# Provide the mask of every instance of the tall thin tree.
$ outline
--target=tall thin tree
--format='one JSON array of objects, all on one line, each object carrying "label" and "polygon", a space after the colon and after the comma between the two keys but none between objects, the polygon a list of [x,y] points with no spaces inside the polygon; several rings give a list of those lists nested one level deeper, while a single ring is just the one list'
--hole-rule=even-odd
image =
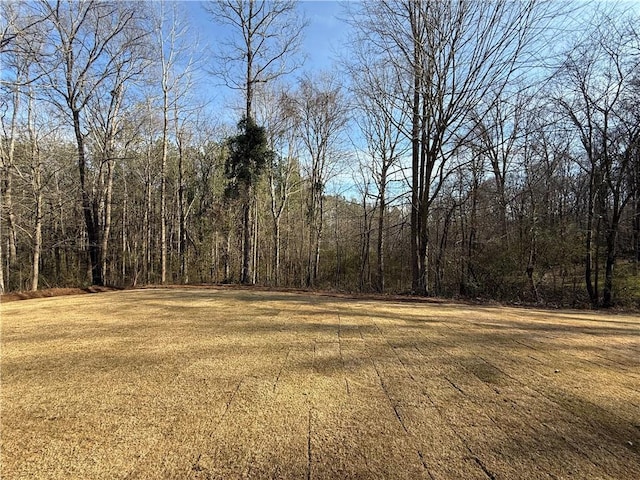
[{"label": "tall thin tree", "polygon": [[130,30],[137,26],[141,16],[140,8],[134,4],[113,2],[49,2],[42,0],[39,4],[51,26],[49,44],[57,46],[54,54],[55,68],[46,69],[51,94],[49,98],[70,120],[77,149],[77,162],[82,209],[88,240],[88,252],[92,284],[104,285],[104,274],[102,260],[102,235],[98,207],[91,183],[87,150],[87,137],[89,130],[87,115],[87,107],[105,84],[113,86],[112,91],[117,92],[118,85],[112,84],[123,59],[134,60],[143,34],[141,30],[130,36]]},{"label": "tall thin tree", "polygon": [[[248,126],[252,124],[254,116],[253,102],[257,84],[269,82],[294,71],[298,66],[295,56],[299,49],[303,30],[307,22],[297,9],[296,0],[218,0],[208,3],[205,7],[215,21],[221,24],[232,28],[234,36],[223,44],[224,48],[217,59],[217,66],[213,69],[214,73],[221,77],[227,86],[243,92],[245,101],[242,124]],[[254,201],[253,184],[248,184],[242,198],[243,232],[241,283],[249,283],[253,282],[254,230],[251,214]]]}]

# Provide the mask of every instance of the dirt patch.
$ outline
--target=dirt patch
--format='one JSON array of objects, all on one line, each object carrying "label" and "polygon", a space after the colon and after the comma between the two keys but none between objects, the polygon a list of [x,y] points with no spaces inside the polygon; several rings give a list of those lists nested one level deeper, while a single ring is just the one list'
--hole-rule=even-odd
[{"label": "dirt patch", "polygon": [[321,479],[344,478],[505,479],[569,478],[634,480],[640,477],[640,320],[634,315],[602,315],[592,312],[530,310],[445,303],[413,303],[258,290],[191,287],[135,290],[3,304],[1,308],[1,478],[60,478]]},{"label": "dirt patch", "polygon": [[0,295],[0,303],[4,303],[21,300],[25,300],[39,298],[56,297],[61,296],[85,294],[94,293],[98,293],[117,290],[122,290],[121,288],[105,286],[90,286],[92,287],[80,288],[60,288],[42,289],[35,291],[12,292],[10,293]]}]

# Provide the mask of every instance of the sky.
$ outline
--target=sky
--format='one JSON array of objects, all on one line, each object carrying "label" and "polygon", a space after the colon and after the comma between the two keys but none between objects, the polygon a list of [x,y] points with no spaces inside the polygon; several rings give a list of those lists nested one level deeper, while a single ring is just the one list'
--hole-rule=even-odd
[{"label": "sky", "polygon": [[307,68],[316,69],[326,69],[330,68],[334,57],[347,40],[348,26],[339,18],[342,14],[342,7],[339,1],[303,1],[299,5],[309,20],[309,24],[305,32],[305,40],[303,45],[308,58]]}]

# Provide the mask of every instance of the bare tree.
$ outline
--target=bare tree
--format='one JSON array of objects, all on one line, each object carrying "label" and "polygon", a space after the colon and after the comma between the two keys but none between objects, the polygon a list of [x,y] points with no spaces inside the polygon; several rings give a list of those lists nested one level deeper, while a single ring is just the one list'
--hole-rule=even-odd
[{"label": "bare tree", "polygon": [[[33,55],[37,50],[42,38],[42,28],[43,24],[47,19],[47,15],[42,13],[25,2],[8,1],[0,3],[0,53],[25,56]],[[35,79],[31,78],[26,82],[29,83]],[[17,84],[24,84],[24,78],[22,82],[17,82]]]},{"label": "bare tree", "polygon": [[413,291],[422,294],[428,294],[428,270],[427,266],[429,209],[450,171],[447,166],[461,140],[467,135],[471,112],[489,108],[485,100],[495,97],[516,74],[527,48],[539,36],[540,28],[551,16],[545,10],[547,3],[531,0],[519,2],[504,0],[488,2],[472,2],[461,0],[450,2],[424,2],[416,0],[384,0],[364,3],[357,17],[362,39],[379,45],[404,82],[404,96],[400,99],[411,116],[410,127],[405,133],[412,143],[411,214],[411,240]]},{"label": "bare tree", "polygon": [[[302,34],[306,22],[297,10],[295,0],[218,0],[210,3],[205,7],[216,22],[232,27],[235,36],[224,43],[225,48],[218,58],[218,65],[213,71],[222,78],[228,87],[244,92],[245,106],[243,115],[246,125],[250,125],[254,115],[253,102],[257,84],[270,82],[295,70],[298,66],[293,60],[299,48]],[[252,263],[254,249],[252,209],[254,202],[254,186],[249,184],[242,200],[243,224],[242,268],[240,280],[243,284],[253,282]]]},{"label": "bare tree", "polygon": [[[178,113],[180,100],[187,95],[191,84],[190,78],[194,64],[193,45],[187,44],[186,35],[188,31],[188,24],[179,16],[177,4],[172,3],[170,9],[163,0],[156,14],[155,25],[160,72],[162,124],[161,135],[161,164],[160,179],[161,231],[160,235],[161,251],[161,282],[166,284],[167,278],[167,167],[167,161],[170,138],[170,117],[173,113],[175,123],[179,121]],[[176,133],[176,142],[180,142],[178,135],[180,129],[177,123],[173,126]],[[185,211],[181,211],[181,222],[182,224]]]},{"label": "bare tree", "polygon": [[[87,103],[88,122],[91,126],[91,137],[100,163],[97,179],[98,186],[95,190],[94,201],[97,205],[97,219],[100,231],[100,258],[102,275],[106,278],[108,265],[108,247],[111,233],[114,179],[115,172],[118,167],[118,161],[122,159],[126,153],[126,146],[132,139],[127,137],[124,126],[127,88],[142,74],[146,62],[140,62],[131,56],[120,55],[121,45],[115,45],[107,46],[107,51],[114,51],[114,55],[119,55],[113,63],[113,76],[109,84],[103,84],[95,91],[100,93]],[[125,43],[131,39],[125,38]]]},{"label": "bare tree", "polygon": [[[577,155],[577,163],[586,175],[588,181],[585,246],[585,281],[588,294],[593,306],[613,306],[613,270],[617,255],[617,238],[621,219],[625,208],[633,195],[627,184],[628,173],[632,168],[640,132],[636,114],[629,111],[629,105],[637,101],[637,92],[633,82],[640,66],[640,38],[633,28],[638,19],[636,14],[622,15],[618,12],[608,13],[599,11],[594,14],[595,25],[591,29],[587,38],[579,40],[567,53],[564,61],[558,72],[559,91],[557,101],[577,137],[581,150]],[[605,257],[604,287],[601,302],[599,290],[599,261],[597,252],[600,233],[604,233]]]},{"label": "bare tree", "polygon": [[51,26],[49,43],[56,46],[55,55],[55,68],[46,70],[51,92],[50,99],[69,119],[72,125],[77,149],[77,162],[80,186],[82,208],[89,243],[88,248],[92,284],[104,285],[102,254],[104,229],[101,225],[99,201],[93,193],[87,156],[87,137],[89,130],[87,107],[109,84],[112,100],[119,98],[123,79],[120,74],[124,64],[136,62],[139,46],[144,34],[141,30],[134,29],[140,20],[140,11],[134,4],[111,2],[97,2],[91,1],[68,3],[59,1],[52,3],[43,0],[40,4]]},{"label": "bare tree", "polygon": [[[0,188],[2,200],[2,216],[6,216],[8,242],[7,282],[10,278],[10,268],[17,262],[17,229],[13,195],[13,178],[16,173],[20,174],[15,164],[15,154],[16,144],[19,134],[19,118],[22,112],[22,99],[27,99],[27,136],[25,140],[29,145],[33,170],[33,186],[36,203],[36,219],[34,231],[34,251],[32,267],[32,289],[37,289],[38,279],[38,264],[41,246],[42,187],[40,180],[41,164],[37,159],[37,140],[33,126],[34,102],[33,84],[44,74],[31,67],[44,59],[43,46],[44,35],[42,27],[47,16],[28,5],[16,2],[4,2],[1,7],[2,26],[0,30],[0,50],[3,56],[3,66],[9,74],[9,81],[3,81],[1,86],[8,98],[1,113],[1,118],[3,138],[0,142]],[[0,292],[4,292],[5,286],[4,267],[0,264]],[[0,239],[0,263],[2,258],[2,243]]]},{"label": "bare tree", "polygon": [[43,200],[43,161],[41,156],[38,137],[36,132],[34,116],[34,97],[32,89],[27,97],[29,102],[28,109],[27,128],[30,147],[31,167],[31,178],[32,190],[34,197],[34,221],[33,246],[31,285],[30,287],[32,291],[37,291],[39,282],[39,270],[42,245]]},{"label": "bare tree", "polygon": [[308,156],[306,165],[308,186],[307,209],[307,216],[309,227],[309,246],[307,260],[307,286],[315,286],[318,276],[320,257],[320,247],[323,230],[324,199],[327,183],[336,173],[341,160],[343,135],[343,130],[349,118],[347,105],[342,88],[334,76],[324,75],[317,78],[306,77],[301,80],[298,90],[292,100],[296,115],[296,125]]},{"label": "bare tree", "polygon": [[368,165],[368,159],[359,158],[357,166],[352,173],[354,184],[360,196],[360,202],[361,209],[359,239],[360,237],[360,251],[359,288],[361,292],[371,288],[371,263],[370,259],[371,243],[371,239],[373,227],[374,213],[377,210],[379,197],[372,192],[374,189],[374,180]]},{"label": "bare tree", "polygon": [[257,85],[270,82],[282,76],[293,72],[300,66],[294,59],[299,50],[306,21],[297,9],[295,0],[213,0],[204,6],[215,22],[232,27],[235,31],[233,37],[225,40],[222,44],[225,49],[218,54],[217,65],[212,71],[222,79],[228,87],[243,92],[245,100],[244,117],[253,117],[253,100]]},{"label": "bare tree", "polygon": [[367,157],[362,167],[362,176],[373,179],[375,189],[374,202],[377,209],[377,239],[376,250],[377,264],[376,289],[381,292],[385,290],[385,262],[386,212],[389,204],[398,193],[391,191],[391,198],[389,193],[393,182],[402,179],[400,160],[407,152],[406,138],[403,134],[403,127],[408,119],[405,110],[398,107],[397,98],[401,95],[399,82],[392,67],[381,62],[372,61],[375,56],[362,44],[355,44],[355,55],[350,59],[355,62],[348,64],[352,80],[351,86],[359,114],[354,117],[366,145]]},{"label": "bare tree", "polygon": [[490,103],[489,108],[481,114],[469,137],[468,141],[476,144],[475,152],[487,161],[494,178],[500,224],[500,233],[503,240],[507,241],[508,229],[507,208],[509,204],[508,191],[509,177],[514,170],[518,170],[517,160],[519,156],[519,149],[522,144],[521,140],[524,134],[523,129],[523,117],[526,113],[525,106],[533,101],[530,94],[518,90],[514,91],[510,89],[504,91]]},{"label": "bare tree", "polygon": [[[2,208],[0,213],[6,220],[8,239],[8,252],[6,279],[4,272],[4,265],[0,265],[1,277],[0,289],[4,292],[5,282],[9,283],[10,277],[9,268],[15,264],[17,256],[17,232],[16,221],[13,203],[13,185],[15,162],[15,148],[18,131],[18,118],[20,114],[20,104],[22,97],[22,91],[13,83],[7,93],[9,98],[5,105],[11,110],[3,109],[2,114],[2,131],[3,137],[0,141],[0,158],[1,162],[0,179],[0,191],[2,198]],[[23,79],[28,68],[23,61],[18,60],[15,66],[17,80]],[[0,254],[0,261],[5,262]],[[2,247],[0,241],[0,250]]]},{"label": "bare tree", "polygon": [[299,174],[301,142],[296,129],[295,106],[292,102],[293,97],[287,89],[281,87],[263,91],[257,104],[257,120],[266,127],[269,138],[270,147],[274,154],[272,164],[267,166],[269,205],[273,229],[272,280],[275,285],[279,285],[281,281],[281,220],[292,195],[301,190],[301,179]]}]

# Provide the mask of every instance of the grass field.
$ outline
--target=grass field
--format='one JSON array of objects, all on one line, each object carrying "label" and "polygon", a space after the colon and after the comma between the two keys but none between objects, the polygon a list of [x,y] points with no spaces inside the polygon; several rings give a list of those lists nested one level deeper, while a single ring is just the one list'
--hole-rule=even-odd
[{"label": "grass field", "polygon": [[317,295],[236,290],[192,289],[148,289],[29,300],[2,304],[1,417],[1,479],[233,479],[240,478],[341,479],[535,479],[539,478],[640,479],[640,318],[630,315],[601,315],[591,312],[559,311],[352,299]]}]

